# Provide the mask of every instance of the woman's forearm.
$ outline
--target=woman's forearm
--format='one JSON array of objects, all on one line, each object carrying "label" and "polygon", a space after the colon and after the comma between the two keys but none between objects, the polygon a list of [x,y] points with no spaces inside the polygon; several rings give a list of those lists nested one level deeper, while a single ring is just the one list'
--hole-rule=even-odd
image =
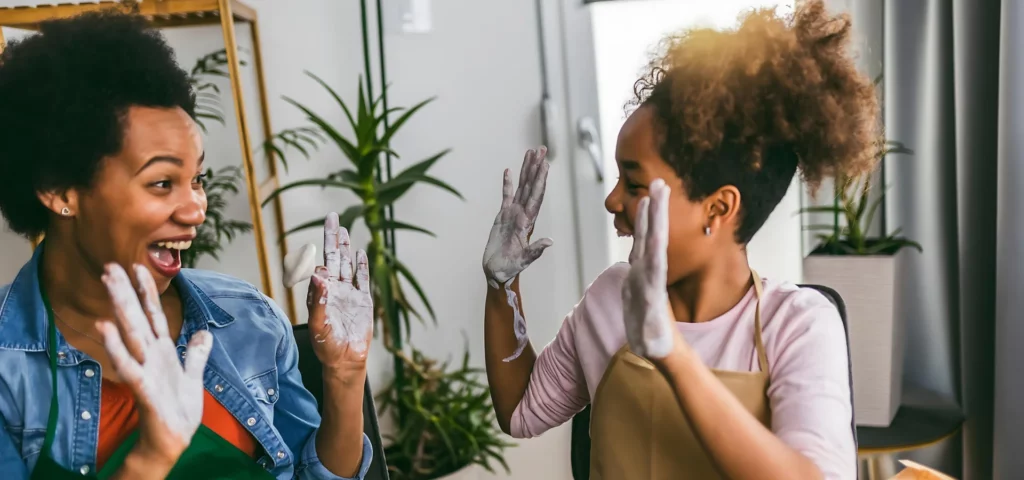
[{"label": "woman's forearm", "polygon": [[[494,408],[500,428],[507,434],[509,433],[512,414],[524,396],[536,358],[532,345],[528,344],[519,357],[509,362],[502,361],[511,355],[518,346],[514,331],[514,313],[503,287],[495,288],[488,287],[485,304],[485,352],[487,376]],[[519,292],[519,278],[512,282],[511,288],[519,302],[519,308],[522,313],[521,296]]]},{"label": "woman's forearm", "polygon": [[366,370],[335,372],[328,370],[323,371],[324,401],[321,424],[316,437],[316,451],[321,463],[334,474],[343,477],[354,477],[358,472],[362,462],[363,444],[363,401]]},{"label": "woman's forearm", "polygon": [[677,399],[697,437],[725,478],[736,480],[757,479],[821,479],[822,474],[818,467],[809,459],[782,442],[768,428],[764,427],[714,375],[688,346],[676,340],[673,353],[656,364],[675,391]]}]

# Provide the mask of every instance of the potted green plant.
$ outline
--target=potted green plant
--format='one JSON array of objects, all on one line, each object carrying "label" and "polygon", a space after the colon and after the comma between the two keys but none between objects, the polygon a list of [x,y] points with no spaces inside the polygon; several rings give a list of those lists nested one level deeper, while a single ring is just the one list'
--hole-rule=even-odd
[{"label": "potted green plant", "polygon": [[[205,255],[217,260],[219,252],[238,235],[252,231],[252,223],[226,218],[224,214],[229,197],[237,195],[244,176],[241,168],[237,166],[227,166],[216,170],[207,168],[203,184],[207,199],[206,221],[197,228],[197,236],[188,250],[182,251],[182,265],[187,268],[195,268],[200,258]],[[195,121],[204,133],[208,133],[207,119],[225,124],[220,102],[220,89],[211,77],[227,77],[227,73],[223,68],[227,63],[226,49],[220,49],[198,58],[190,72],[190,78],[197,96],[196,103]]]},{"label": "potted green plant", "polygon": [[[872,199],[872,171],[857,177],[839,176],[834,179],[834,199],[832,205],[814,206],[802,209],[804,213],[830,214],[832,222],[828,224],[812,224],[804,228],[818,232],[819,245],[804,260],[804,282],[833,287],[843,298],[847,306],[849,340],[854,386],[855,419],[859,425],[884,427],[890,425],[899,407],[902,393],[903,337],[903,322],[894,315],[895,272],[898,256],[908,247],[921,251],[919,243],[900,235],[901,228],[874,237],[869,233],[877,213],[883,204],[884,190]],[[912,155],[913,151],[899,142],[883,140],[877,141],[877,160],[896,154]]]},{"label": "potted green plant", "polygon": [[[460,366],[437,362],[414,348],[408,340],[411,317],[436,322],[435,313],[426,294],[408,267],[399,260],[386,240],[388,232],[401,229],[433,235],[428,229],[389,218],[388,209],[415,185],[429,184],[462,198],[457,190],[427,172],[449,151],[443,151],[413,164],[389,179],[381,179],[380,160],[383,154],[399,157],[390,147],[391,139],[414,114],[429,103],[430,99],[408,108],[382,108],[383,96],[371,99],[361,81],[354,110],[323,80],[307,72],[330,96],[348,121],[344,128],[338,128],[312,109],[287,96],[283,99],[304,113],[311,124],[278,132],[264,144],[265,151],[275,156],[287,170],[287,153],[296,151],[308,158],[311,152],[328,143],[341,153],[336,170],[324,177],[298,180],[279,187],[264,199],[264,206],[278,196],[293,189],[314,187],[343,189],[354,194],[360,201],[339,211],[340,223],[350,230],[359,218],[371,236],[366,249],[371,270],[377,325],[387,351],[393,358],[394,380],[380,392],[381,412],[393,416],[395,432],[386,436],[385,456],[392,478],[398,480],[424,480],[441,478],[473,464],[492,471],[491,462],[496,461],[508,470],[501,453],[509,444],[500,440],[501,432],[494,423],[488,388],[479,381],[480,371],[468,367],[468,353]],[[324,211],[286,231],[285,236],[301,230],[322,228]],[[421,312],[412,306],[405,284],[411,288],[427,312]]]}]

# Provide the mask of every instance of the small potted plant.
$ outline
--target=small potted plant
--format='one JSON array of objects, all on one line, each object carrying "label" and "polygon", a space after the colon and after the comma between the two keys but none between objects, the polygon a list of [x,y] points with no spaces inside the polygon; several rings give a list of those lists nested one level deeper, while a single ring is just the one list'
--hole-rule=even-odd
[{"label": "small potted plant", "polygon": [[[884,191],[872,200],[872,172],[857,177],[837,176],[834,183],[835,195],[833,205],[805,207],[803,213],[830,213],[833,221],[828,224],[812,224],[804,228],[818,232],[819,245],[804,259],[804,282],[833,287],[843,298],[847,307],[850,350],[853,373],[855,416],[858,425],[885,427],[890,424],[900,405],[903,357],[903,320],[894,317],[895,273],[898,257],[908,247],[921,251],[921,245],[900,235],[901,228],[876,236],[868,235],[876,214],[883,205]],[[897,142],[881,139],[878,143],[877,155],[879,160],[890,154],[913,154],[912,150]]]}]

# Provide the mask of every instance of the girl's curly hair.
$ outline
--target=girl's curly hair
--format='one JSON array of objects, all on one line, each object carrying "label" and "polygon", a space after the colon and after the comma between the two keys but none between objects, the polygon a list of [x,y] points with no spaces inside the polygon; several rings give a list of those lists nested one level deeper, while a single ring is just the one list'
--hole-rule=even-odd
[{"label": "girl's curly hair", "polygon": [[740,17],[739,27],[731,30],[693,29],[664,39],[662,53],[653,59],[635,85],[634,106],[653,106],[658,125],[661,155],[681,177],[691,200],[703,199],[724,185],[734,185],[741,191],[742,219],[736,235],[741,244],[750,240],[784,196],[798,167],[803,178],[814,191],[825,176],[861,174],[872,169],[876,161],[876,143],[879,137],[878,104],[873,82],[858,70],[847,50],[852,28],[848,15],[829,16],[821,0],[813,0],[800,3],[790,16],[779,16],[774,8],[754,10]]}]

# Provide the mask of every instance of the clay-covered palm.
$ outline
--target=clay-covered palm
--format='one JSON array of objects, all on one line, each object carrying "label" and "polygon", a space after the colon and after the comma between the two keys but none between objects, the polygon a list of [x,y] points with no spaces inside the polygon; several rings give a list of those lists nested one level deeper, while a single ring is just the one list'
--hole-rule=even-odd
[{"label": "clay-covered palm", "polygon": [[373,325],[373,307],[367,254],[361,249],[353,258],[348,231],[340,225],[337,213],[331,213],[326,217],[324,235],[324,267],[318,267],[311,280],[307,301],[310,329],[313,334],[313,348],[321,363],[326,367],[365,369]]},{"label": "clay-covered palm", "polygon": [[183,366],[179,360],[175,344],[171,339],[156,287],[149,270],[139,265],[133,266],[145,311],[124,269],[115,264],[107,265],[103,280],[110,294],[115,308],[117,325],[106,321],[98,325],[115,373],[127,385],[134,395],[138,406],[140,438],[136,448],[141,448],[149,458],[161,458],[172,463],[184,452],[201,422],[204,396],[203,375],[213,341],[212,336],[206,331],[197,331],[189,341]]},{"label": "clay-covered palm", "polygon": [[493,223],[483,257],[483,267],[489,283],[494,288],[510,281],[541,256],[544,250],[554,244],[550,238],[539,239],[531,244],[529,240],[536,222],[544,197],[549,166],[545,159],[547,150],[544,146],[536,150],[529,150],[526,154],[522,167],[518,187],[514,192],[508,168],[504,171],[501,207]]},{"label": "clay-covered palm", "polygon": [[654,359],[666,357],[671,350],[675,337],[674,320],[668,304],[667,285],[668,201],[670,189],[660,178],[651,183],[649,196],[639,200],[633,244],[629,259],[630,268],[622,288],[623,312],[628,345],[635,354]]}]

